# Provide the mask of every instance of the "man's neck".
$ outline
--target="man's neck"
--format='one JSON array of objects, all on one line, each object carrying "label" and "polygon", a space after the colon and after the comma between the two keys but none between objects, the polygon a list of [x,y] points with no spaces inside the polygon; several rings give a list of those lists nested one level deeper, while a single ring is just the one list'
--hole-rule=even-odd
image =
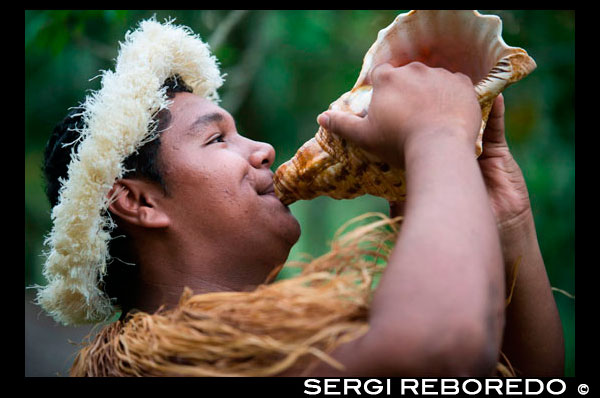
[{"label": "man's neck", "polygon": [[[140,268],[134,288],[136,292],[131,307],[147,312],[155,312],[162,304],[171,309],[177,305],[186,286],[196,294],[225,291],[251,291],[264,282],[277,264],[265,264],[263,259],[246,256],[242,258],[235,257],[239,251],[223,251],[215,250],[216,245],[203,246],[204,239],[197,239],[188,243],[185,237],[179,236],[172,240],[167,236],[158,237],[154,236],[146,242],[139,241],[134,250],[138,253],[136,263]],[[151,237],[145,234],[145,238]]]},{"label": "man's neck", "polygon": [[186,286],[190,288],[194,294],[201,294],[215,292],[252,291],[259,285],[234,286],[217,283],[198,278],[193,278],[193,280],[188,280],[187,283],[170,283],[166,284],[139,280],[137,290],[138,294],[132,306],[133,309],[151,313],[155,312],[159,307],[164,305],[167,309],[176,307],[180,300]]}]

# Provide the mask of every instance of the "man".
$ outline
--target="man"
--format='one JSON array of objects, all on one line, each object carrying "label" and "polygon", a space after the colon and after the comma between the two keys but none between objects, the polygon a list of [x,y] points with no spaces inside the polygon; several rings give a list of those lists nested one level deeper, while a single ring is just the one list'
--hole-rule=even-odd
[{"label": "man", "polygon": [[[372,70],[373,96],[368,115],[363,118],[329,111],[319,116],[319,123],[407,172],[407,201],[402,211],[404,219],[387,267],[364,316],[354,330],[327,347],[330,361],[310,344],[320,332],[302,341],[303,354],[315,355],[309,366],[299,366],[301,355],[294,352],[260,368],[264,375],[373,376],[492,375],[502,351],[519,372],[530,376],[561,375],[563,363],[562,329],[539,250],[524,180],[505,143],[502,96],[496,101],[484,135],[484,153],[477,161],[472,154],[482,115],[469,77],[414,62],[398,69],[386,63]],[[242,322],[234,316],[213,320],[208,312],[189,313],[182,309],[184,288],[191,288],[198,299],[216,297],[214,307],[228,295],[212,296],[213,292],[247,292],[248,300],[269,289],[263,284],[286,259],[301,230],[296,220],[274,195],[271,169],[275,152],[270,145],[249,140],[238,133],[232,116],[214,102],[210,89],[199,96],[197,87],[174,90],[198,79],[176,60],[159,79],[148,79],[148,90],[129,96],[133,105],[160,91],[155,81],[176,81],[165,89],[171,101],[151,107],[159,135],[148,143],[146,135],[132,140],[134,148],[154,146],[154,173],[118,173],[97,177],[97,170],[81,180],[104,195],[102,204],[125,237],[124,262],[135,262],[133,277],[126,280],[127,299],[120,303],[123,309],[142,311],[106,329],[79,356],[74,366],[74,375],[190,375],[196,359],[217,346],[189,344],[184,351],[174,350],[170,356],[152,357],[155,345],[169,346],[184,315],[197,344],[205,335],[199,323],[210,320],[222,335]],[[68,320],[96,320],[111,314],[104,305],[96,305],[111,288],[113,268],[123,266],[114,260],[107,274],[100,266],[100,280],[85,278],[97,270],[97,259],[106,255],[100,250],[82,251],[81,246],[94,237],[79,232],[77,245],[66,245],[59,239],[53,240],[55,252],[66,256],[74,253],[80,263],[92,265],[79,271],[77,262],[62,271],[60,262],[49,262],[51,285],[45,306]],[[105,141],[89,143],[88,138],[102,135],[114,122],[107,118],[96,132],[91,126],[100,117],[92,112],[85,116],[82,147],[94,149]],[[82,154],[69,166],[69,179],[77,178],[79,171],[111,157],[111,152],[102,150],[86,164]],[[520,265],[512,302],[505,311],[505,280],[518,260]],[[221,353],[202,362],[206,374],[220,374]],[[123,58],[121,66],[133,62],[166,62],[152,58]],[[148,23],[141,28],[137,43],[143,42],[145,32],[162,28]],[[159,324],[166,335],[155,339],[148,325]],[[135,334],[137,340],[118,353],[118,343]],[[57,204],[70,204],[68,181]],[[78,227],[86,217],[76,214],[76,220],[66,219],[67,225]],[[234,350],[228,354],[245,362],[253,359]],[[331,326],[349,324],[352,318],[331,320]],[[153,37],[150,53],[159,53],[160,43]],[[177,316],[149,315],[161,308]],[[269,335],[268,343],[283,345],[286,341]],[[146,348],[153,361],[135,357]],[[109,366],[91,354],[98,350]],[[105,139],[122,148],[118,137]],[[55,225],[60,226],[61,212],[55,212]],[[165,50],[179,40],[165,40]],[[391,206],[395,216],[400,210],[396,204]],[[120,110],[110,106],[115,119]],[[127,157],[136,152],[127,146]],[[122,112],[127,119],[136,112]],[[126,74],[118,80],[135,79]],[[153,76],[155,68],[144,72]]]}]

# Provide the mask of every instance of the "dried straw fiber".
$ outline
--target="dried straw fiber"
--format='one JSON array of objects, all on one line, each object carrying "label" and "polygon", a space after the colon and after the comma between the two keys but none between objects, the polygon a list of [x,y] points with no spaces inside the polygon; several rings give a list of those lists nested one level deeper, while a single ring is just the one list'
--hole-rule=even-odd
[{"label": "dried straw fiber", "polygon": [[[335,235],[330,252],[307,263],[293,263],[303,269],[301,274],[292,278],[264,284],[252,292],[222,292],[194,295],[190,289],[185,290],[176,308],[149,314],[140,312],[129,315],[124,322],[118,321],[105,327],[93,340],[85,343],[76,358],[71,370],[71,376],[274,376],[286,371],[307,372],[321,360],[339,369],[344,367],[328,355],[337,346],[363,335],[368,329],[368,315],[375,279],[385,266],[399,228],[400,218],[390,219],[380,213],[367,213],[342,226]],[[513,374],[505,365],[499,363],[497,369],[500,376]]]}]

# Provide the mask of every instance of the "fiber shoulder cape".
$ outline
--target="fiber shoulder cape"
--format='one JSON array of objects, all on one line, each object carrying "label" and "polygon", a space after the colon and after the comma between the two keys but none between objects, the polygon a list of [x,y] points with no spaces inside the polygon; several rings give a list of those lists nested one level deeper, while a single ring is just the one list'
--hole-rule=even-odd
[{"label": "fiber shoulder cape", "polygon": [[[176,308],[149,314],[141,312],[130,314],[124,322],[118,321],[105,327],[79,351],[71,370],[72,376],[273,376],[288,372],[299,375],[307,373],[322,360],[339,369],[344,367],[329,355],[334,348],[359,337],[368,331],[368,314],[374,286],[392,250],[400,219],[390,219],[381,214],[368,213],[351,221],[340,228],[333,239],[331,252],[307,263],[287,263],[302,267],[301,275],[271,283],[267,282],[252,292],[222,292],[194,295],[190,289],[185,290]],[[504,365],[498,362],[497,373],[506,376],[515,374]],[[367,219],[372,221],[346,232],[348,228]]]}]

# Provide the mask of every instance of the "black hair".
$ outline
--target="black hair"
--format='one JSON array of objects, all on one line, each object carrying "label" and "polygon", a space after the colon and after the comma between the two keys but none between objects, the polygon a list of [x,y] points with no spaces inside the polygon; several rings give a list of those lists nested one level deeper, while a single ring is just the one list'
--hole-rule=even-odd
[{"label": "black hair", "polygon": [[[45,182],[45,192],[52,208],[57,204],[62,180],[66,180],[68,165],[71,160],[71,153],[77,150],[79,143],[79,132],[83,127],[82,109],[77,107],[71,109],[63,120],[55,126],[45,148],[42,168]],[[112,238],[109,244],[109,252],[112,259],[107,266],[107,272],[100,286],[109,297],[114,299],[114,304],[120,307],[124,313],[129,309],[135,296],[134,285],[140,268],[131,264],[136,260],[132,257],[130,237],[117,225],[119,220],[115,220],[117,226],[111,233]],[[164,131],[171,123],[171,112],[167,109],[163,109],[154,117],[157,124],[158,137],[146,143],[135,152],[124,160],[123,165],[126,171],[123,178],[139,178],[158,183],[167,193],[167,187],[162,177],[158,159],[160,144],[160,132]],[[186,84],[175,74],[165,81],[163,87],[167,87],[167,97],[171,99],[179,92],[193,92]]]}]

